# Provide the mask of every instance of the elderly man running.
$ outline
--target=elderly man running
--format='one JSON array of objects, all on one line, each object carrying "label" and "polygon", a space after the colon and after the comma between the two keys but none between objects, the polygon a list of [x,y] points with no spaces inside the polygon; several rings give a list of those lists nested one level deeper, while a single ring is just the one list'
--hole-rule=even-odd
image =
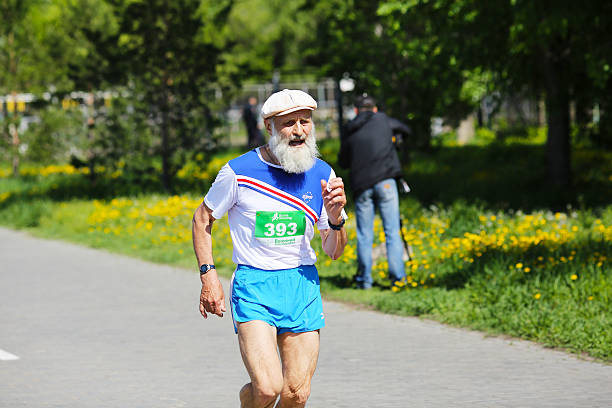
[{"label": "elderly man running", "polygon": [[205,319],[209,313],[222,317],[226,310],[224,293],[214,265],[212,250],[212,223],[227,212],[233,244],[233,260],[237,265],[231,284],[231,311],[243,361],[252,381],[240,389],[241,407],[273,407],[278,398],[277,407],[303,407],[309,397],[311,379],[315,371],[319,349],[319,329],[325,325],[317,271],[315,267],[316,255],[310,244],[316,226],[321,236],[324,252],[333,259],[340,257],[348,240],[344,228],[346,199],[343,182],[328,164],[318,159],[312,112],[317,106],[315,100],[305,92],[285,89],[270,96],[261,109],[265,127],[271,136],[268,144],[229,161],[220,171],[193,218],[193,242],[201,277],[200,312]]}]

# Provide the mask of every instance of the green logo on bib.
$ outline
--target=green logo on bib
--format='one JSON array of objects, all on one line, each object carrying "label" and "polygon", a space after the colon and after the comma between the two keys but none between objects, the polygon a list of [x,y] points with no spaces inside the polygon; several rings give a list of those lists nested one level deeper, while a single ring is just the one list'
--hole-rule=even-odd
[{"label": "green logo on bib", "polygon": [[305,232],[305,217],[303,212],[299,211],[256,211],[255,238],[263,244],[270,246],[286,246],[299,244]]}]

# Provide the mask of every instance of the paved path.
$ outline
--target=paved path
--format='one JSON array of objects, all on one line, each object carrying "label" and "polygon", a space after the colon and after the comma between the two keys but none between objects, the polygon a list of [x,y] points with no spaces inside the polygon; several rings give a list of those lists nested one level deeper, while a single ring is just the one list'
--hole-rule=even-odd
[{"label": "paved path", "polygon": [[[0,229],[0,349],[6,353],[0,353],[0,407],[130,407],[238,407],[237,390],[248,379],[241,363],[230,318],[202,320],[198,313],[199,278],[193,271],[157,265],[69,244],[33,238],[22,233]],[[583,361],[563,353],[547,350],[527,342],[488,338],[479,333],[450,328],[433,322],[385,315],[330,302],[325,302],[327,326],[322,332],[322,349],[309,407],[556,407],[612,407],[612,366]],[[16,360],[2,359],[11,354],[20,357]]]}]

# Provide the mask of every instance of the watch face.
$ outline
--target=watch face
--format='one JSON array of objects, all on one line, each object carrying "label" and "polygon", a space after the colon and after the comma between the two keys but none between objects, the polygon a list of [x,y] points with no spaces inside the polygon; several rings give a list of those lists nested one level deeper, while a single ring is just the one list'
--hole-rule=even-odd
[{"label": "watch face", "polygon": [[200,268],[200,273],[203,274],[209,271],[209,270],[214,268],[214,265],[208,264],[202,264]]}]

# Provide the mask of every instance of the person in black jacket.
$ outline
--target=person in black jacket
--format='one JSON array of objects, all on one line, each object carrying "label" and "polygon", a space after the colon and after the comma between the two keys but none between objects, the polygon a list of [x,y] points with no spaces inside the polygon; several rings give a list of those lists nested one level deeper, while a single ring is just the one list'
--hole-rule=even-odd
[{"label": "person in black jacket", "polygon": [[252,149],[261,145],[265,142],[257,120],[257,113],[255,112],[257,109],[257,100],[254,96],[250,96],[248,100],[243,109],[242,115],[244,120],[247,133],[247,144],[249,149]]},{"label": "person in black jacket", "polygon": [[344,134],[342,135],[338,163],[341,167],[350,169],[350,181],[355,204],[357,231],[357,246],[358,270],[355,278],[358,288],[369,289],[374,281],[371,274],[372,264],[373,228],[376,207],[379,210],[384,228],[390,279],[392,283],[402,280],[405,276],[403,257],[403,250],[400,227],[399,200],[396,179],[402,176],[401,165],[393,141],[394,134],[401,133],[410,134],[411,130],[407,125],[378,111],[375,100],[365,94],[356,100],[355,107],[357,116],[346,124]]}]

